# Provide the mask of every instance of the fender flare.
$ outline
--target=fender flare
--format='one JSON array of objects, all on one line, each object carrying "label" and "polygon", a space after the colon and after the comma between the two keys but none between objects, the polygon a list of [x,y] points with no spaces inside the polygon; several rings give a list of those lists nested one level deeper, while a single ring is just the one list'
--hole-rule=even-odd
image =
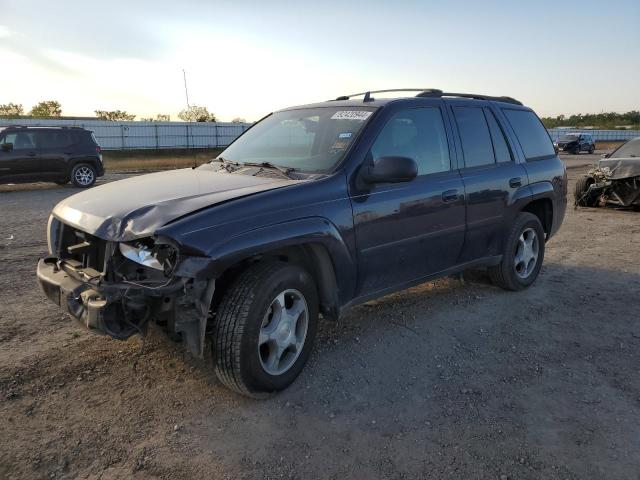
[{"label": "fender flare", "polygon": [[177,269],[176,274],[202,278],[218,278],[230,267],[245,259],[276,250],[298,246],[309,246],[306,252],[311,263],[321,266],[315,271],[319,287],[325,294],[321,296],[322,303],[328,306],[328,311],[324,313],[331,317],[337,318],[339,309],[354,293],[357,279],[357,263],[346,242],[335,225],[324,217],[307,217],[252,229],[230,237],[214,244],[205,254],[207,266],[203,265],[203,257],[187,257]]}]

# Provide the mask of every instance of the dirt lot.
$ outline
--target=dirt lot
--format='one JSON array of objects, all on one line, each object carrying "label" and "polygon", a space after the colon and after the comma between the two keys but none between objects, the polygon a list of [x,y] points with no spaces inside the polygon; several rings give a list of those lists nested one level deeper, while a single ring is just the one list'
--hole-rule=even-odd
[{"label": "dirt lot", "polygon": [[[594,209],[568,210],[564,226],[548,246],[545,265],[538,281],[526,292],[508,293],[491,286],[482,273],[466,274],[464,284],[456,278],[441,280],[356,308],[340,324],[322,324],[312,360],[293,387],[267,401],[246,400],[223,389],[207,366],[191,359],[180,347],[157,334],[147,339],[142,355],[140,338],[122,342],[89,334],[70,321],[45,299],[34,282],[36,259],[45,254],[45,227],[48,213],[54,204],[75,191],[71,188],[26,189],[3,187],[0,192],[0,408],[2,443],[0,450],[0,478],[226,478],[283,478],[640,479],[640,213]],[[567,161],[573,167],[596,159],[584,155]],[[570,188],[582,168],[572,168]]]}]

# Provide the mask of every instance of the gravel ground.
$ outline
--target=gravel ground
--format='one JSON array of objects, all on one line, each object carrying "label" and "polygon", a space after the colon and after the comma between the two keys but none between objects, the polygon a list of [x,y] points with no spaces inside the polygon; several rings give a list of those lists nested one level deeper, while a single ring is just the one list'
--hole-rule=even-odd
[{"label": "gravel ground", "polygon": [[[297,478],[624,479],[640,479],[640,213],[606,209],[569,209],[562,231],[548,243],[545,265],[537,282],[529,290],[512,294],[493,287],[482,272],[436,281],[353,309],[339,324],[322,323],[310,363],[290,389],[266,401],[250,400],[230,393],[217,382],[207,361],[197,361],[159,333],[122,342],[90,334],[75,325],[43,297],[35,282],[35,263],[45,252],[45,227],[49,209],[75,189],[52,187],[0,187],[0,259],[5,267],[0,275],[0,414],[3,441],[0,450],[0,478],[169,478]],[[596,160],[596,156],[567,158],[570,168]],[[584,168],[570,169],[571,187]]]}]

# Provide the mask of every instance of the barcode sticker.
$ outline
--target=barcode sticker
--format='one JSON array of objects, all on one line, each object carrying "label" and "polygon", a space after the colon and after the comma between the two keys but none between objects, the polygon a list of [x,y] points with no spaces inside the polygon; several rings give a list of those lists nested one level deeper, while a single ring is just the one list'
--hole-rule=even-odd
[{"label": "barcode sticker", "polygon": [[372,113],[371,111],[359,110],[354,111],[339,111],[334,114],[330,119],[339,120],[350,120],[363,121],[367,119]]}]

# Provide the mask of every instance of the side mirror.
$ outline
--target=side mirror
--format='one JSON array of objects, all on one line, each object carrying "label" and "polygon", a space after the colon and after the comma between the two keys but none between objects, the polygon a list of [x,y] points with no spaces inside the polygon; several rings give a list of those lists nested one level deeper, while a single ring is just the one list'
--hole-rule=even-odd
[{"label": "side mirror", "polygon": [[366,183],[392,183],[407,182],[412,180],[417,176],[418,168],[416,161],[411,158],[398,156],[387,156],[378,158],[373,165],[366,167],[363,178]]},{"label": "side mirror", "polygon": [[11,143],[3,143],[2,146],[2,151],[9,152],[13,150],[13,144]]}]

